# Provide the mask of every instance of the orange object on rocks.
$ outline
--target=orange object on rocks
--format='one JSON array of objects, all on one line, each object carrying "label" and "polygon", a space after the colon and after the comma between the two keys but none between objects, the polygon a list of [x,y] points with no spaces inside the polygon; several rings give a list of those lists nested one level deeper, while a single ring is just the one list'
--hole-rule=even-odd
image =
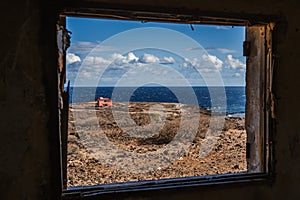
[{"label": "orange object on rocks", "polygon": [[97,107],[107,107],[105,106],[111,107],[112,106],[112,102],[110,98],[98,97],[100,98],[97,98],[96,108]]}]

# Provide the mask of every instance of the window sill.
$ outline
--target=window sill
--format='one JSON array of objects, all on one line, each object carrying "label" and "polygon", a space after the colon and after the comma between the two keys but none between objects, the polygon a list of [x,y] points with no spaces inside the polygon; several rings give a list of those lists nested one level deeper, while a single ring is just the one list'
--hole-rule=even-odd
[{"label": "window sill", "polygon": [[78,186],[70,187],[63,191],[62,199],[78,199],[92,198],[97,196],[106,195],[125,193],[139,192],[144,191],[163,190],[176,189],[181,188],[206,187],[214,185],[237,184],[240,186],[240,184],[255,183],[265,183],[270,181],[270,175],[265,173],[248,173],[243,173],[229,174],[215,175],[211,175],[195,177],[174,178],[170,179],[155,180],[132,182],[110,184],[91,186]]}]

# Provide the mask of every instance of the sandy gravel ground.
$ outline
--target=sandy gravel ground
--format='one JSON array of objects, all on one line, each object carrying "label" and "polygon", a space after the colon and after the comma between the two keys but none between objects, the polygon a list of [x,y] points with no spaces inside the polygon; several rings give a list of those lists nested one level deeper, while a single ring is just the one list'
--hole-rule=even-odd
[{"label": "sandy gravel ground", "polygon": [[217,174],[236,173],[246,171],[246,132],[244,128],[244,118],[236,117],[227,118],[217,117],[211,117],[211,113],[195,106],[172,103],[116,103],[110,108],[94,108],[94,102],[73,104],[70,107],[68,142],[68,159],[67,163],[68,177],[68,186],[96,185],[100,184],[126,182],[144,180],[153,180],[169,178]]}]

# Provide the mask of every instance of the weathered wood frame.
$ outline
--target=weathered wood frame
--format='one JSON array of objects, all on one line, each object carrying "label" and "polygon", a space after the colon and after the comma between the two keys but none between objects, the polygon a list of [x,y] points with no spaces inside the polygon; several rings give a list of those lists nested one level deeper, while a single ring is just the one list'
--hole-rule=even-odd
[{"label": "weathered wood frame", "polygon": [[69,107],[69,86],[65,92],[64,86],[66,79],[66,51],[69,45],[68,37],[68,33],[66,29],[65,30],[66,24],[66,17],[60,16],[57,26],[57,36],[58,58],[58,76],[59,74],[58,81],[59,79],[58,86],[59,96],[60,98],[58,102],[59,104],[59,114],[60,112],[59,120],[60,124],[61,152],[61,160],[62,166],[61,164],[62,176],[62,183],[63,189],[67,189],[67,152],[68,130]]},{"label": "weathered wood frame", "polygon": [[[254,173],[255,172],[268,172],[268,161],[270,157],[269,140],[269,121],[270,111],[274,110],[274,105],[271,100],[272,94],[272,58],[273,60],[272,51],[272,34],[273,24],[265,25],[246,27],[246,41],[249,47],[246,64],[246,120],[245,125],[247,133],[247,164],[248,172]],[[274,117],[274,112],[271,112],[272,113],[271,117]]]},{"label": "weathered wood frame", "polygon": [[[248,173],[233,174],[225,175],[218,175],[199,177],[175,178],[176,179],[153,181],[144,181],[136,183],[131,183],[107,185],[102,185],[90,187],[78,187],[67,190],[66,183],[66,143],[68,112],[66,106],[60,108],[61,112],[60,120],[61,122],[62,164],[64,189],[63,196],[64,199],[72,199],[76,198],[85,199],[92,199],[100,195],[124,193],[135,191],[147,191],[151,190],[203,186],[228,183],[243,183],[259,181],[267,181],[269,174],[271,153],[269,132],[269,116],[275,116],[272,98],[272,31],[273,23],[257,20],[247,20],[247,16],[233,18],[219,17],[214,18],[212,13],[199,18],[192,15],[173,15],[169,13],[164,14],[152,12],[139,12],[127,10],[108,9],[72,8],[69,7],[62,12],[62,20],[65,20],[64,16],[99,17],[97,18],[140,20],[161,21],[167,22],[230,25],[241,25],[246,27],[246,40],[250,43],[249,55],[247,55],[247,71],[246,78],[247,86],[246,93],[247,97],[246,116],[247,143],[248,150],[247,155]],[[60,82],[59,85],[60,96],[63,102],[67,103],[67,96],[62,87],[65,82]],[[64,80],[65,74],[65,62],[60,62],[59,73],[60,80]],[[248,16],[249,19],[254,16]],[[267,18],[272,20],[272,17]],[[63,54],[65,57],[65,50]]]}]

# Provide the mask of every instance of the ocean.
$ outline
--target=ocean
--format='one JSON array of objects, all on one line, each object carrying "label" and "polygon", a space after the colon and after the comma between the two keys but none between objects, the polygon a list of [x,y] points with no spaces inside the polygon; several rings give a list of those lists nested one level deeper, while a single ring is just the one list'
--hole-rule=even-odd
[{"label": "ocean", "polygon": [[[111,98],[113,102],[168,102],[173,103],[196,104],[200,107],[210,110],[220,110],[226,112],[227,115],[244,116],[246,99],[245,91],[245,87],[241,86],[212,87],[194,87],[190,88],[180,87],[152,87],[148,86],[146,87],[141,87],[137,88],[129,87],[120,87],[116,88],[112,87],[100,87],[96,88],[86,87],[70,87],[70,103],[94,101],[97,97],[106,97]],[[192,101],[192,99],[196,100],[198,101]]]}]

